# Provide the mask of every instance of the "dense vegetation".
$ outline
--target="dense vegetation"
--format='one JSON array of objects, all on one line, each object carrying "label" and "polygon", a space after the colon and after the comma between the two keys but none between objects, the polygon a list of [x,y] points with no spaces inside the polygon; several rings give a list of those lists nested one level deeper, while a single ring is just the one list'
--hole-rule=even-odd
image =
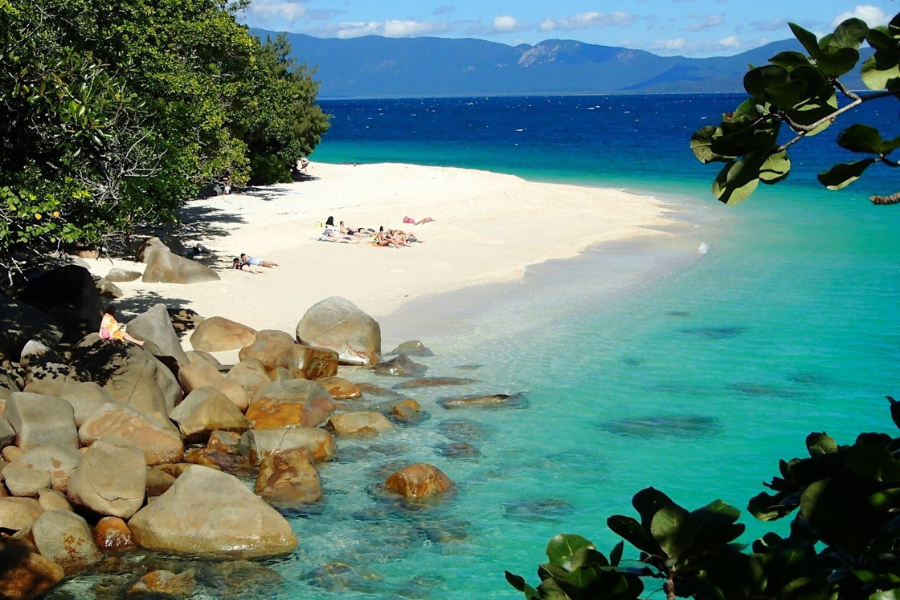
[{"label": "dense vegetation", "polygon": [[315,102],[317,86],[306,67],[294,63],[284,37],[262,43],[235,20],[245,3],[222,0],[29,0],[0,0],[0,265],[15,273],[29,254],[76,242],[96,244],[115,232],[126,231],[140,223],[174,220],[180,204],[228,173],[235,185],[289,180],[296,159],[313,151],[329,123]]},{"label": "dense vegetation", "polygon": [[[704,600],[776,599],[781,600],[900,600],[900,437],[882,433],[861,433],[852,445],[842,447],[824,433],[812,433],[805,439],[809,457],[779,462],[779,475],[765,485],[770,489],[749,500],[748,512],[765,523],[793,515],[787,537],[770,531],[748,547],[736,542],[745,529],[738,509],[718,500],[690,512],[653,487],[637,492],[632,503],[639,518],[618,514],[607,519],[609,529],[622,539],[606,557],[586,538],[563,533],[547,545],[548,562],[537,569],[541,584],[532,588],[522,577],[506,572],[507,580],[529,600],[634,600],[663,591],[668,600],[683,596]],[[772,58],[769,65],[748,70],[744,85],[750,97],[716,126],[703,127],[693,137],[690,145],[701,162],[725,162],[712,190],[720,201],[733,205],[749,196],[760,183],[774,184],[784,179],[791,169],[786,150],[802,138],[819,133],[845,113],[867,101],[900,96],[900,14],[888,26],[871,29],[858,19],[848,20],[822,39],[796,25],[790,26],[808,53],[784,52]],[[862,160],[836,165],[818,177],[824,186],[837,190],[857,180],[871,164],[898,165],[889,155],[900,147],[900,137],[886,141],[874,127],[857,124],[845,129],[836,140],[841,147],[866,156]],[[862,65],[862,79],[875,92],[857,95],[838,80],[859,62],[859,49],[864,39],[876,52]],[[900,403],[889,397],[892,420],[900,428]],[[900,194],[872,197],[876,204],[900,203]],[[637,558],[625,559],[625,541],[637,550]],[[778,137],[784,124],[792,133],[787,140]]]},{"label": "dense vegetation", "polygon": [[[744,78],[744,85],[749,97],[732,112],[725,114],[719,126],[706,126],[697,131],[691,139],[691,149],[702,163],[725,163],[713,185],[713,193],[723,203],[734,204],[746,199],[761,183],[774,184],[787,178],[791,167],[787,150],[803,138],[821,133],[844,114],[866,102],[882,99],[893,103],[900,94],[900,13],[886,26],[870,28],[860,19],[849,19],[821,39],[798,25],[790,24],[792,31],[807,52],[782,52],[771,58],[768,65],[748,70]],[[900,137],[886,140],[876,128],[862,124],[855,124],[842,131],[837,138],[838,146],[866,157],[852,162],[838,164],[817,177],[829,189],[841,189],[859,178],[875,162],[896,168],[900,163],[889,156],[900,147]],[[856,94],[839,80],[857,67],[863,42],[867,43],[875,52],[861,67],[862,82],[874,92]],[[900,202],[899,193],[871,197],[875,204],[890,204]],[[790,135],[786,140],[781,134],[784,125]]]}]

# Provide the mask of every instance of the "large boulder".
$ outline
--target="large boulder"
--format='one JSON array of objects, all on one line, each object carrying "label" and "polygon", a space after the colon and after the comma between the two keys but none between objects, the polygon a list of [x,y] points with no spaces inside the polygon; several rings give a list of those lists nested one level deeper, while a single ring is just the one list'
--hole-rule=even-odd
[{"label": "large boulder", "polygon": [[102,438],[109,436],[118,436],[129,440],[142,450],[147,465],[176,462],[180,460],[184,451],[182,440],[174,426],[165,427],[135,410],[114,404],[108,404],[103,406],[88,418],[78,431],[78,435],[84,445],[89,445]]},{"label": "large boulder", "polygon": [[153,306],[144,313],[133,319],[128,323],[128,333],[137,339],[152,342],[162,352],[162,356],[172,357],[180,365],[187,365],[189,361],[181,345],[180,340],[173,326],[166,306],[161,303]]},{"label": "large boulder", "polygon": [[142,388],[146,385],[145,376],[149,376],[151,369],[144,369],[144,363],[153,363],[152,375],[162,393],[167,411],[171,410],[182,399],[182,390],[175,375],[150,352],[136,345],[102,340],[96,332],[81,340],[73,350],[71,364],[83,372],[89,373],[92,381],[105,389],[119,402],[132,405],[132,396],[139,395],[133,402],[141,406],[146,400],[154,404],[155,400],[144,397],[150,392]]},{"label": "large boulder", "polygon": [[272,382],[260,391],[245,413],[255,429],[275,429],[290,426],[312,427],[323,423],[334,410],[334,403],[323,386],[317,382],[299,379],[295,380],[280,380]]},{"label": "large boulder", "polygon": [[141,242],[136,251],[136,261],[140,263],[147,263],[152,253],[159,250],[166,252],[171,252],[170,247],[158,237],[151,237]]},{"label": "large boulder", "polygon": [[308,310],[297,325],[296,332],[297,340],[304,345],[325,347],[337,351],[341,362],[345,364],[371,366],[381,361],[381,333],[379,324],[350,301],[340,297],[333,296],[318,303]]},{"label": "large boulder", "polygon": [[63,330],[61,325],[47,313],[27,304],[10,299],[0,293],[0,356],[5,356],[16,362],[27,341],[34,340],[38,341],[49,347],[55,346],[63,336]]},{"label": "large boulder", "polygon": [[[7,470],[14,467],[26,468],[37,472],[45,474],[49,477],[50,487],[54,490],[65,493],[73,471],[79,464],[83,455],[77,450],[69,445],[55,444],[46,444],[30,450],[7,466],[2,472],[9,488],[10,482],[10,474]],[[20,494],[12,492],[16,495],[38,495],[36,494]]]},{"label": "large boulder", "polygon": [[147,549],[167,553],[197,555],[211,557],[263,557],[283,554],[293,550],[298,544],[290,525],[280,514],[255,495],[237,478],[206,467],[192,466],[185,471],[168,491],[140,511],[128,523],[139,545]]},{"label": "large boulder", "polygon": [[21,530],[30,528],[36,520],[44,511],[39,502],[35,499],[27,498],[0,497],[0,529],[16,532]]},{"label": "large boulder", "polygon": [[103,306],[102,300],[89,271],[77,265],[68,265],[48,271],[29,281],[19,300],[47,313],[62,326],[65,338],[73,340],[79,339],[90,332],[99,330]]},{"label": "large boulder", "polygon": [[63,358],[43,344],[35,340],[31,340],[26,344],[21,353],[20,364],[25,370],[24,382],[28,385],[34,383],[39,383],[48,391],[40,392],[58,396],[58,390],[69,384],[88,381],[90,376],[63,362]]},{"label": "large boulder", "polygon": [[31,531],[40,554],[46,558],[62,567],[67,575],[81,571],[100,561],[102,556],[94,541],[92,532],[84,518],[72,512],[56,510],[44,512],[35,522]]},{"label": "large boulder", "polygon": [[392,474],[385,482],[385,488],[406,498],[417,499],[440,494],[454,486],[454,482],[438,468],[431,465],[419,463],[408,466]]},{"label": "large boulder", "polygon": [[322,490],[317,471],[313,465],[309,450],[305,448],[294,449],[269,455],[262,461],[254,490],[256,494],[271,504],[282,508],[304,503],[315,502],[321,498]]},{"label": "large boulder", "polygon": [[123,269],[115,267],[108,271],[105,277],[107,281],[119,283],[120,282],[129,282],[137,280],[141,277],[141,273],[137,271]]},{"label": "large boulder", "polygon": [[44,489],[39,492],[38,497],[38,501],[43,509],[44,511],[57,510],[62,510],[71,512],[75,512],[62,492],[50,489]]},{"label": "large boulder", "polygon": [[276,330],[260,330],[251,344],[242,348],[239,353],[239,359],[243,361],[251,358],[259,360],[269,372],[274,371],[281,361],[282,356],[296,343],[295,339],[288,333]]},{"label": "large boulder", "polygon": [[[71,383],[60,389],[58,395],[61,399],[65,400],[73,407],[76,427],[80,427],[89,416],[104,404],[116,402],[113,396],[94,382]],[[25,391],[31,391],[27,386]]]},{"label": "large boulder", "polygon": [[216,352],[241,349],[254,343],[258,331],[242,324],[222,317],[215,316],[203,320],[196,328],[190,338],[191,345],[196,350],[210,352]]},{"label": "large boulder", "polygon": [[0,448],[4,448],[14,443],[15,439],[15,432],[9,422],[4,418],[0,417]]},{"label": "large boulder", "polygon": [[15,445],[26,451],[42,445],[57,443],[78,449],[78,434],[75,426],[74,411],[69,403],[56,397],[20,392],[10,394],[7,400],[4,416],[16,432]]},{"label": "large boulder", "polygon": [[236,381],[228,378],[225,374],[220,372],[214,365],[204,360],[199,360],[186,366],[179,371],[178,379],[185,393],[190,394],[195,390],[204,387],[211,387],[221,392],[241,411],[245,411],[249,403],[249,396],[246,390]]},{"label": "large boulder", "polygon": [[81,462],[71,475],[67,495],[73,505],[87,509],[96,514],[124,518],[129,518],[139,510],[143,503],[145,496],[147,473],[146,460],[142,449],[132,442],[118,436],[108,436],[93,443],[85,452]]},{"label": "large boulder", "polygon": [[6,487],[13,496],[20,497],[38,497],[39,491],[49,489],[51,482],[50,475],[45,472],[35,470],[28,467],[13,464],[9,464],[4,469],[3,478]]},{"label": "large boulder", "polygon": [[256,358],[248,357],[242,359],[230,369],[227,375],[228,379],[237,382],[247,393],[248,397],[254,397],[267,385],[271,382],[270,378],[263,362]]},{"label": "large boulder", "polygon": [[288,427],[279,429],[249,430],[243,434],[238,445],[238,450],[242,455],[247,456],[253,465],[258,465],[269,455],[298,448],[306,448],[314,461],[327,461],[333,459],[337,448],[334,438],[331,433],[324,429],[316,427]]},{"label": "large boulder", "polygon": [[338,435],[360,435],[375,434],[390,430],[393,426],[390,422],[383,414],[373,411],[355,411],[332,415],[325,426],[334,431]]},{"label": "large boulder", "polygon": [[212,432],[217,430],[243,433],[249,426],[249,421],[223,393],[211,387],[202,387],[196,389],[189,394],[181,404],[172,411],[171,417],[178,425],[185,442],[190,443],[202,442],[207,440]]},{"label": "large boulder", "polygon": [[356,384],[340,377],[330,377],[318,380],[326,389],[333,399],[338,400],[357,399],[362,397],[362,391]]},{"label": "large boulder", "polygon": [[204,264],[190,260],[164,250],[156,250],[150,253],[146,261],[146,266],[142,278],[143,283],[163,283],[190,284],[220,280],[219,274]]},{"label": "large boulder", "polygon": [[142,363],[134,363],[122,370],[113,378],[108,381],[105,389],[114,399],[115,403],[132,409],[153,420],[164,427],[175,429],[168,417],[168,413],[175,408],[169,406],[163,393],[158,384],[158,369],[165,368],[152,361]]},{"label": "large boulder", "polygon": [[0,575],[0,598],[7,600],[30,600],[39,596],[60,582],[66,576],[63,568],[35,552],[31,552],[25,549],[23,560],[7,566]]}]

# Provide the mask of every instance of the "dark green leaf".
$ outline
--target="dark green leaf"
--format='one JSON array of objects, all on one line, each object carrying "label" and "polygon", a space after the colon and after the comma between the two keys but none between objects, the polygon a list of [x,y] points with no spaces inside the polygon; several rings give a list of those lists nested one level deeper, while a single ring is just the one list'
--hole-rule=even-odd
[{"label": "dark green leaf", "polygon": [[860,58],[858,50],[851,48],[841,48],[834,50],[822,51],[816,58],[818,68],[826,75],[833,77],[840,77],[853,69],[856,65]]},{"label": "dark green leaf", "polygon": [[613,549],[610,553],[609,561],[612,566],[617,566],[620,564],[623,553],[624,547],[624,542],[619,542],[615,545]]},{"label": "dark green leaf", "polygon": [[722,161],[724,158],[712,151],[710,147],[713,141],[713,137],[717,128],[713,126],[705,126],[694,133],[690,141],[690,147],[696,158],[705,164],[716,161]]},{"label": "dark green leaf", "polygon": [[769,59],[771,63],[789,70],[803,66],[809,66],[810,64],[806,55],[793,51],[784,51]]},{"label": "dark green leaf", "polygon": [[877,160],[870,157],[862,160],[851,163],[840,163],[835,165],[826,172],[818,174],[817,178],[821,184],[831,190],[839,190],[856,181],[868,167]]},{"label": "dark green leaf", "polygon": [[794,510],[796,506],[782,504],[781,500],[778,496],[774,496],[763,492],[751,499],[748,505],[748,511],[758,519],[762,521],[770,521],[779,519],[785,516]]},{"label": "dark green leaf", "polygon": [[831,454],[837,452],[837,443],[829,436],[823,432],[821,433],[812,433],[807,436],[806,441],[806,445],[811,457],[826,454]]},{"label": "dark green leaf", "polygon": [[547,556],[552,564],[567,568],[571,568],[571,561],[574,553],[581,549],[590,548],[595,548],[593,544],[588,540],[580,536],[572,534],[560,534],[551,539],[547,546],[546,551]]},{"label": "dark green leaf", "polygon": [[869,29],[866,39],[869,45],[878,50],[896,50],[898,46],[898,41],[889,35],[886,28],[882,27]]},{"label": "dark green leaf", "polygon": [[900,79],[900,51],[895,50],[887,51],[883,51],[879,50],[871,57],[863,63],[861,73],[863,81],[868,88],[874,90],[885,90],[893,80]]},{"label": "dark green leaf", "polygon": [[508,571],[505,571],[505,575],[506,579],[510,585],[519,591],[524,593],[526,600],[540,600],[540,596],[535,589],[527,584],[523,578]]},{"label": "dark green leaf", "polygon": [[769,87],[789,82],[789,75],[787,70],[777,65],[767,65],[765,66],[756,68],[747,72],[744,77],[744,87],[749,94],[755,97],[762,98]]},{"label": "dark green leaf", "polygon": [[732,205],[740,203],[752,194],[759,184],[759,170],[763,159],[757,156],[747,155],[749,157],[735,161],[729,161],[720,172],[713,184],[712,190],[715,197],[720,201],[726,204]]},{"label": "dark green leaf", "polygon": [[849,127],[839,134],[837,140],[838,146],[857,153],[868,153],[880,155],[882,151],[882,137],[879,131],[872,127],[860,124],[856,124]]},{"label": "dark green leaf", "polygon": [[788,109],[793,107],[806,98],[807,84],[805,81],[791,81],[779,84],[768,87],[765,91],[765,98],[772,104],[782,109]]},{"label": "dark green leaf", "polygon": [[818,41],[815,35],[798,25],[793,23],[788,24],[794,35],[812,57],[816,58],[820,50]]},{"label": "dark green leaf", "polygon": [[670,559],[677,561],[690,549],[695,530],[694,524],[690,513],[683,508],[673,503],[660,509],[653,517],[650,530],[652,536]]},{"label": "dark green leaf", "polygon": [[633,496],[632,505],[637,511],[641,518],[641,524],[645,530],[649,531],[652,520],[656,513],[662,508],[673,504],[672,500],[662,492],[652,487],[648,487],[640,491]]},{"label": "dark green leaf", "polygon": [[783,180],[787,177],[790,171],[791,164],[786,151],[779,152],[770,154],[764,161],[760,168],[759,175],[760,181],[767,184],[773,184]]},{"label": "dark green leaf", "polygon": [[834,32],[829,38],[827,45],[830,48],[848,48],[858,50],[869,31],[868,25],[860,19],[856,18],[851,18],[838,25]]},{"label": "dark green leaf", "polygon": [[637,520],[631,517],[620,515],[615,515],[607,519],[607,525],[612,531],[639,550],[658,557],[662,552],[658,544],[646,529],[645,530]]}]

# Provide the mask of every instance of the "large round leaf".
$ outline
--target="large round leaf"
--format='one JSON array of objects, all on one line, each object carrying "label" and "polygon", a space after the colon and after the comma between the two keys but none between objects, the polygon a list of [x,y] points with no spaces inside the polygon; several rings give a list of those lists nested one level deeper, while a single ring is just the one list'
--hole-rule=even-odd
[{"label": "large round leaf", "polygon": [[717,199],[726,204],[732,205],[740,203],[752,194],[759,185],[759,167],[762,160],[750,161],[746,158],[735,161],[729,161],[721,171],[713,183],[712,192]]},{"label": "large round leaf", "polygon": [[651,523],[650,532],[661,548],[668,556],[670,560],[679,561],[691,547],[692,540],[696,530],[690,513],[679,505],[672,504],[659,510],[653,518]]},{"label": "large round leaf", "polygon": [[559,534],[550,540],[547,546],[546,551],[547,556],[551,563],[568,569],[572,568],[571,563],[573,555],[579,550],[596,548],[592,542],[583,537],[573,534]]},{"label": "large round leaf", "polygon": [[759,171],[759,179],[764,183],[769,184],[773,184],[783,180],[788,176],[791,168],[791,164],[786,151],[783,150],[779,152],[770,154],[763,162]]},{"label": "large round leaf", "polygon": [[660,556],[662,551],[659,545],[646,529],[635,519],[631,517],[620,515],[615,515],[607,518],[607,525],[612,531],[639,550],[654,556]]}]

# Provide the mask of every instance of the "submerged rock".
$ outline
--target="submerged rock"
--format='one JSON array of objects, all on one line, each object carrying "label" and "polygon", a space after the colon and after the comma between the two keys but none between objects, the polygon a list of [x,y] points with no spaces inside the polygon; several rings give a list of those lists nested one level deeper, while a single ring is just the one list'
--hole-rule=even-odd
[{"label": "submerged rock", "polygon": [[392,425],[388,419],[380,413],[372,411],[357,411],[333,415],[327,422],[326,427],[334,431],[336,435],[356,435],[377,434],[391,429]]},{"label": "submerged rock", "polygon": [[416,389],[425,387],[458,386],[467,385],[478,382],[478,380],[466,378],[447,377],[441,378],[424,378],[403,382],[392,387],[396,390],[407,389]]},{"label": "submerged rock", "polygon": [[661,437],[711,435],[719,432],[721,427],[717,419],[713,417],[697,415],[673,415],[641,418],[622,419],[599,424],[600,429],[616,434],[640,437]]},{"label": "submerged rock", "polygon": [[682,333],[710,339],[729,339],[734,338],[746,332],[749,328],[737,326],[728,327],[694,328],[681,330]]},{"label": "submerged rock", "polygon": [[428,367],[414,362],[406,354],[401,354],[389,361],[378,363],[374,368],[375,373],[386,376],[405,377],[417,377],[423,375],[428,369]]},{"label": "submerged rock", "polygon": [[256,494],[271,504],[281,507],[286,507],[304,503],[315,502],[322,497],[322,487],[308,448],[296,448],[269,455],[262,461],[254,490]]},{"label": "submerged rock", "polygon": [[481,451],[473,445],[463,442],[453,442],[438,445],[437,449],[440,455],[446,458],[452,458],[469,459],[482,457]]},{"label": "submerged rock", "polygon": [[427,464],[420,463],[408,466],[392,474],[385,482],[385,489],[400,495],[406,498],[419,499],[443,493],[455,485],[449,477],[438,468]]},{"label": "submerged rock", "polygon": [[548,499],[539,499],[518,501],[504,504],[507,517],[529,520],[542,520],[564,516],[571,513],[573,508],[566,500],[550,498]]},{"label": "submerged rock", "polygon": [[528,406],[527,400],[524,393],[516,394],[498,394],[478,396],[480,395],[457,397],[453,397],[440,399],[438,402],[443,408],[450,410],[467,408],[472,409],[518,408],[523,408]]},{"label": "submerged rock", "polygon": [[423,357],[430,357],[435,354],[420,341],[416,340],[410,340],[402,343],[388,354],[394,355],[397,354],[404,354],[408,356]]},{"label": "submerged rock", "polygon": [[398,398],[403,395],[391,389],[390,389],[367,383],[356,383],[356,386],[365,394],[371,395],[379,397]]},{"label": "submerged rock", "polygon": [[474,421],[464,420],[449,420],[438,423],[437,430],[450,440],[470,443],[474,442],[483,441],[487,437],[489,432],[483,424]]}]

